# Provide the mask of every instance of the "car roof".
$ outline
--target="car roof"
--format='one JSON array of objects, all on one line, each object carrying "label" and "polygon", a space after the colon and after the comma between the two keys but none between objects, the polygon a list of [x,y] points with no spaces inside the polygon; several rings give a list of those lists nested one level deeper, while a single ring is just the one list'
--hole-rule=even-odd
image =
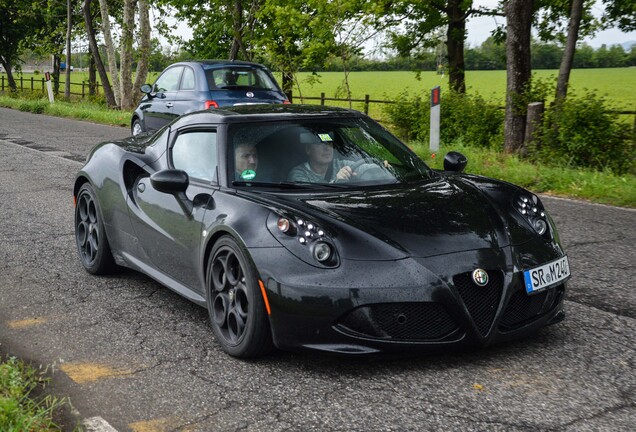
[{"label": "car roof", "polygon": [[171,66],[178,65],[193,64],[197,64],[205,66],[213,67],[236,66],[249,66],[257,68],[266,68],[264,65],[256,63],[244,61],[236,60],[188,60],[172,64]]},{"label": "car roof", "polygon": [[279,121],[314,118],[355,118],[366,117],[365,115],[357,111],[349,109],[316,105],[284,104],[260,104],[256,105],[249,105],[237,106],[220,109],[211,109],[187,114],[183,116],[177,121],[179,127],[191,124],[212,123],[245,123],[265,121]]}]

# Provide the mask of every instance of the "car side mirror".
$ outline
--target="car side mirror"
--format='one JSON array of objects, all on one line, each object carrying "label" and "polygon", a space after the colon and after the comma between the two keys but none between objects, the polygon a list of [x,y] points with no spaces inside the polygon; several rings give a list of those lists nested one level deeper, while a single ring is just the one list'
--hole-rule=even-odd
[{"label": "car side mirror", "polygon": [[174,195],[182,193],[185,193],[189,185],[189,178],[187,172],[180,170],[163,170],[153,173],[150,177],[150,183],[157,191]]},{"label": "car side mirror", "polygon": [[152,93],[152,86],[148,84],[143,84],[140,89],[142,93],[148,94]]},{"label": "car side mirror", "polygon": [[465,168],[467,164],[468,160],[464,155],[458,152],[452,151],[446,154],[444,158],[444,163],[443,161],[445,171],[451,171],[461,173]]},{"label": "car side mirror", "polygon": [[160,192],[172,195],[176,198],[177,202],[188,219],[192,219],[193,207],[193,202],[189,200],[185,192],[189,185],[189,179],[188,175],[185,171],[168,169],[153,173],[150,177],[150,182],[153,188]]}]

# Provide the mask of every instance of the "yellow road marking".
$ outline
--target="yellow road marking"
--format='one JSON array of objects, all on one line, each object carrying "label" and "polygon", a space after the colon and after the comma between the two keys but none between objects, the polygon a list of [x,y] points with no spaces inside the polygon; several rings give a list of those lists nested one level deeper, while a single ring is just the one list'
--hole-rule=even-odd
[{"label": "yellow road marking", "polygon": [[7,326],[12,329],[22,329],[42,324],[46,323],[49,319],[42,317],[37,318],[33,318],[18,320],[7,321]]},{"label": "yellow road marking", "polygon": [[93,363],[64,363],[60,365],[60,369],[68,375],[72,380],[78,384],[82,384],[95,381],[102,379],[131,375],[134,371],[123,368],[114,368],[108,365]]},{"label": "yellow road marking", "polygon": [[162,418],[145,421],[141,421],[129,424],[130,429],[134,432],[167,432],[175,429],[181,423],[179,419],[172,417],[167,418]]}]

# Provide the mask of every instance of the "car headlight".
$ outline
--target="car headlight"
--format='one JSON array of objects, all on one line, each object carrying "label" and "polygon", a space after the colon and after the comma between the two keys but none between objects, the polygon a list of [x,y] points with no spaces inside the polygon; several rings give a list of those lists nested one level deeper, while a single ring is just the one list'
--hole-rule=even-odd
[{"label": "car headlight", "polygon": [[539,235],[546,238],[551,238],[549,218],[548,217],[542,203],[536,195],[526,191],[523,191],[516,194],[514,201],[514,207],[524,218],[534,230]]},{"label": "car headlight", "polygon": [[337,251],[333,242],[324,230],[316,223],[308,219],[291,214],[278,214],[272,213],[268,219],[268,229],[279,241],[284,246],[295,255],[307,263],[327,267],[335,267],[339,264]]}]

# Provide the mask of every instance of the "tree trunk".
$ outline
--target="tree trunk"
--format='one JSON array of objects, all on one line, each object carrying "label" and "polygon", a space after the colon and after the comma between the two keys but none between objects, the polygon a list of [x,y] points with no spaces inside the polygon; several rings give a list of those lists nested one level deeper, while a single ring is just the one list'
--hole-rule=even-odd
[{"label": "tree trunk", "polygon": [[139,94],[139,89],[145,82],[147,77],[149,64],[151,46],[150,42],[151,32],[150,24],[149,9],[147,0],[139,0],[140,37],[140,42],[139,46],[140,56],[137,65],[135,82],[133,86],[133,97]]},{"label": "tree trunk", "polygon": [[463,0],[449,0],[447,12],[449,20],[447,30],[447,42],[449,73],[449,82],[451,89],[460,93],[465,93],[466,89],[465,80],[464,47],[466,32],[466,11],[462,7]]},{"label": "tree trunk", "polygon": [[[242,38],[243,16],[243,9],[242,2],[238,0],[234,0],[232,6],[232,29],[233,39],[229,54],[229,60],[237,60],[238,53],[241,49],[242,45]],[[243,47],[243,52],[245,51]]]},{"label": "tree trunk", "polygon": [[117,106],[112,88],[111,87],[105,68],[100,56],[95,36],[95,33],[90,12],[90,4],[91,0],[84,0],[83,6],[82,8],[91,52],[97,68],[102,84],[107,105],[112,108],[116,108]]},{"label": "tree trunk", "polygon": [[120,72],[121,106],[122,110],[128,110],[134,107],[134,103],[132,100],[132,61],[133,49],[132,49],[134,33],[134,16],[136,0],[124,0],[123,19],[122,28],[120,60],[121,64]]},{"label": "tree trunk", "polygon": [[506,106],[504,129],[504,148],[506,152],[511,153],[519,150],[523,147],[526,118],[526,106],[523,95],[531,79],[531,60],[530,56],[531,28],[534,6],[534,0],[508,0],[503,4],[507,21],[506,51],[507,59],[507,83]]},{"label": "tree trunk", "polygon": [[92,54],[92,51],[89,46],[89,54],[90,52],[89,61],[89,66],[88,70],[89,74],[89,95],[92,96],[96,95],[97,80],[96,77],[96,65],[94,57]]},{"label": "tree trunk", "polygon": [[54,54],[53,59],[53,75],[52,79],[53,83],[53,93],[56,95],[60,94],[59,93],[59,89],[60,65],[61,61],[60,56],[59,54]]},{"label": "tree trunk", "polygon": [[121,97],[116,59],[114,44],[112,38],[107,0],[99,0],[100,8],[100,12],[102,19],[102,31],[106,48],[106,52],[107,56],[110,75],[112,79],[112,86],[116,105],[119,106]]},{"label": "tree trunk", "polygon": [[583,10],[583,0],[573,0],[572,2],[567,39],[560,67],[556,91],[556,99],[557,101],[566,99],[570,74],[572,67],[576,48],[576,44],[578,40],[579,31]]},{"label": "tree trunk", "polygon": [[293,72],[292,72],[284,70],[282,72],[282,89],[285,94],[289,97],[290,94],[292,94],[294,77],[293,79]]},{"label": "tree trunk", "polygon": [[3,60],[4,61],[0,61],[0,63],[3,67],[7,75],[9,88],[13,91],[17,91],[17,86],[13,75],[12,68],[13,67],[11,63]]},{"label": "tree trunk", "polygon": [[67,0],[67,22],[66,45],[66,55],[65,92],[65,98],[68,99],[70,98],[70,83],[71,79],[70,75],[71,71],[71,43],[72,17],[71,0]]}]

